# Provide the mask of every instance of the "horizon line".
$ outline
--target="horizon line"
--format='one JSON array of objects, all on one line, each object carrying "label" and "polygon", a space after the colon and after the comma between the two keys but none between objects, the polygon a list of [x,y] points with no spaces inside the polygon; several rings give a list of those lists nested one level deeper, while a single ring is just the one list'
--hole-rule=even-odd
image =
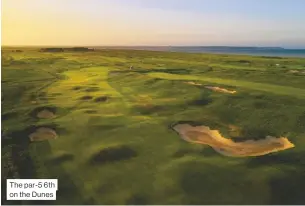
[{"label": "horizon line", "polygon": [[305,49],[305,47],[299,48],[289,48],[281,46],[240,46],[234,45],[236,46],[220,45],[222,46],[216,45],[1,45],[1,49],[3,47],[156,47],[154,48],[161,47],[227,47],[250,48],[275,48],[288,49],[301,50]]}]

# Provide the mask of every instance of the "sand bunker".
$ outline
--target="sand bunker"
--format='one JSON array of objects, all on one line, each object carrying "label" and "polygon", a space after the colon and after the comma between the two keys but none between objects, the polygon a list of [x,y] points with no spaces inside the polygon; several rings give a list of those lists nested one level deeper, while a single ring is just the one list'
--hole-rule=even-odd
[{"label": "sand bunker", "polygon": [[52,129],[44,127],[40,127],[42,128],[39,128],[33,133],[29,135],[30,140],[33,141],[42,141],[52,139],[56,139],[57,137],[57,136],[56,132]]},{"label": "sand bunker", "polygon": [[299,74],[305,74],[305,70],[289,70],[288,72],[290,73]]},{"label": "sand bunker", "polygon": [[46,109],[43,110],[37,113],[37,117],[43,119],[50,119],[56,117],[53,112]]},{"label": "sand bunker", "polygon": [[41,107],[38,107],[33,110],[30,114],[33,118],[46,119],[51,119],[56,117],[55,113],[56,113],[57,108],[52,106],[45,106]]},{"label": "sand bunker", "polygon": [[204,126],[192,126],[188,124],[177,124],[171,128],[176,131],[184,140],[192,143],[205,144],[210,146],[216,151],[221,154],[226,156],[237,157],[258,156],[265,155],[270,153],[288,149],[295,147],[287,138],[283,137],[277,138],[269,136],[262,140],[249,140],[241,142],[235,142],[230,139],[225,138],[220,134],[218,130],[212,130],[208,127]]},{"label": "sand bunker", "polygon": [[[229,90],[222,88],[214,86],[205,86],[205,88],[218,92],[233,94],[237,92],[234,90]],[[202,84],[193,82],[185,82],[186,84],[198,86],[202,86]]]},{"label": "sand bunker", "polygon": [[205,88],[218,92],[226,93],[233,94],[237,92],[234,90],[228,90],[223,88],[212,86],[205,86]]},{"label": "sand bunker", "polygon": [[289,70],[289,73],[299,73],[299,71],[297,70]]},{"label": "sand bunker", "polygon": [[187,84],[192,85],[201,86],[203,85],[198,83],[192,82],[184,82]]}]

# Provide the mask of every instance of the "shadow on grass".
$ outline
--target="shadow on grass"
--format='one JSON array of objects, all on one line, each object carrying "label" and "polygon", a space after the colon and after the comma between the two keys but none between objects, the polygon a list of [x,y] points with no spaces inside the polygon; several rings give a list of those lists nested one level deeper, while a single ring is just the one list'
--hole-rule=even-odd
[{"label": "shadow on grass", "polygon": [[237,192],[236,187],[243,182],[244,178],[241,174],[241,171],[230,169],[227,171],[223,168],[210,165],[188,165],[179,178],[179,184],[186,197],[183,204],[193,204],[197,205],[202,204],[236,204],[240,203],[240,200],[236,198],[241,194],[234,194]]},{"label": "shadow on grass", "polygon": [[124,127],[126,125],[114,124],[115,125],[110,124],[106,125],[108,124],[98,124],[94,125],[89,125],[89,128],[95,131],[95,132],[99,132],[112,130]]},{"label": "shadow on grass", "polygon": [[210,97],[210,93],[202,93],[200,97],[194,99],[188,102],[187,104],[191,106],[205,106],[212,103],[213,101],[214,100]]},{"label": "shadow on grass", "polygon": [[208,146],[207,146],[205,147],[204,147],[198,151],[190,149],[185,148],[177,150],[172,156],[174,158],[181,158],[190,155],[195,156],[199,158],[204,158],[209,157],[220,156],[220,154],[215,151],[212,147]]},{"label": "shadow on grass", "polygon": [[303,170],[299,169],[298,170],[290,171],[285,172],[285,174],[278,176],[272,178],[269,182],[271,189],[271,194],[272,194],[269,205],[270,204],[289,205],[304,205],[305,203],[305,197],[304,193],[305,189],[305,167],[303,167]]},{"label": "shadow on grass", "polygon": [[16,112],[8,112],[1,115],[1,120],[4,121],[16,118],[18,115],[18,113]]},{"label": "shadow on grass", "polygon": [[146,205],[150,204],[149,201],[149,199],[147,195],[138,193],[139,194],[134,194],[126,201],[126,205]]},{"label": "shadow on grass", "polygon": [[64,162],[66,162],[73,161],[74,159],[74,155],[72,154],[67,153],[64,153],[57,155],[53,157],[48,160],[48,163],[54,165],[60,164]]},{"label": "shadow on grass", "polygon": [[[2,176],[2,200],[1,198],[2,204],[14,205],[19,204],[37,205],[50,204],[57,204],[58,202],[62,204],[82,204],[82,195],[81,195],[73,181],[60,164],[52,167],[51,166],[47,167],[44,163],[42,163],[38,156],[33,156],[30,150],[30,144],[36,144],[37,149],[44,152],[46,154],[51,154],[52,152],[51,147],[49,142],[47,141],[36,143],[31,143],[28,136],[40,126],[31,126],[26,129],[12,132],[7,134],[7,136],[2,143],[2,147],[7,146],[11,147],[11,158],[2,160],[2,168],[5,168],[8,163],[7,161],[12,161],[13,167],[16,168],[17,176],[19,177],[14,176],[10,173],[5,177]],[[6,201],[6,179],[13,179],[17,178],[24,179],[37,179],[42,178],[41,173],[37,174],[39,169],[48,171],[45,173],[43,178],[52,179],[58,179],[57,201]],[[63,131],[63,129],[55,129],[58,127],[55,125],[49,125],[45,126],[56,130]]]},{"label": "shadow on grass", "polygon": [[97,152],[96,154],[92,155],[91,160],[90,158],[89,163],[95,165],[99,165],[113,162],[130,159],[137,156],[138,155],[136,151],[128,146],[124,145],[118,145],[120,146],[115,146],[107,148],[105,148]]},{"label": "shadow on grass", "polygon": [[273,204],[290,205],[288,204],[296,205],[305,204],[305,198],[304,194],[305,188],[305,161],[304,156],[305,152],[290,152],[292,153],[274,154],[270,154],[262,156],[250,158],[246,163],[248,168],[255,168],[268,165],[276,168],[285,167],[289,167],[292,169],[284,169],[283,173],[275,176],[270,179],[269,183],[271,194],[270,202],[267,204]]},{"label": "shadow on grass", "polygon": [[170,69],[134,69],[130,70],[116,71],[111,73],[111,74],[128,73],[133,72],[146,74],[144,73],[161,73],[178,74],[189,74],[193,71],[191,69],[179,68],[172,68]]},{"label": "shadow on grass", "polygon": [[162,73],[177,74],[190,74],[191,72],[191,70],[190,69],[180,68],[173,69],[175,68],[171,69],[157,69],[141,70],[136,70],[135,72],[141,73],[145,73],[158,72]]},{"label": "shadow on grass", "polygon": [[251,168],[255,168],[255,167],[267,165],[276,167],[280,165],[285,166],[285,165],[288,166],[288,165],[293,166],[300,166],[304,168],[305,170],[305,161],[304,157],[305,153],[298,153],[292,152],[290,153],[284,153],[273,154],[269,154],[262,156],[254,157],[250,158],[247,162],[247,167]]},{"label": "shadow on grass", "polygon": [[268,136],[272,136],[276,137],[277,136],[273,131],[272,133],[271,129],[260,127],[262,128],[251,126],[245,126],[247,127],[243,127],[241,131],[241,137],[243,138],[232,138],[233,141],[237,142],[249,140],[258,140],[265,139],[267,135]]},{"label": "shadow on grass", "polygon": [[109,98],[108,96],[99,96],[101,97],[96,97],[94,100],[94,102],[98,103],[103,102],[107,102]]},{"label": "shadow on grass", "polygon": [[162,111],[166,111],[166,107],[165,106],[157,105],[148,104],[146,105],[138,105],[133,107],[134,112],[139,113],[143,115],[150,115],[162,112]]},{"label": "shadow on grass", "polygon": [[195,152],[193,150],[184,148],[182,149],[180,149],[175,152],[172,156],[174,158],[181,158],[185,156],[194,154]]}]

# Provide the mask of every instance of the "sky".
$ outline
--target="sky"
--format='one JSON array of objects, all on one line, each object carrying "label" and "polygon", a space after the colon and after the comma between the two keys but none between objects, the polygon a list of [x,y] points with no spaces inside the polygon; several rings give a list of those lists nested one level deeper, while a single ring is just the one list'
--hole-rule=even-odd
[{"label": "sky", "polygon": [[305,0],[2,0],[1,26],[2,30],[2,45],[31,46],[40,46],[44,45],[61,46],[101,46],[105,45],[112,46],[169,46],[279,46],[287,48],[305,48]]}]

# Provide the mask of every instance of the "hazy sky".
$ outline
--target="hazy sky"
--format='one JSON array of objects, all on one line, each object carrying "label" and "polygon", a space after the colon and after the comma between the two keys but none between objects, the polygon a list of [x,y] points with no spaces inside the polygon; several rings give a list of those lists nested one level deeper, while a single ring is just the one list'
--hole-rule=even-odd
[{"label": "hazy sky", "polygon": [[279,46],[297,48],[305,48],[305,0],[2,0],[2,45],[114,45],[217,45],[258,46]]}]

